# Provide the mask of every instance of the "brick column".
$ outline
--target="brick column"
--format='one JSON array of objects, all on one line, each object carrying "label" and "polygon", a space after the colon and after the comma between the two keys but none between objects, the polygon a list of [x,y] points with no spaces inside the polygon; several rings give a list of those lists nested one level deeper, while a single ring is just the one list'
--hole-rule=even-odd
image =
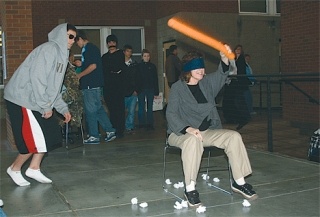
[{"label": "brick column", "polygon": [[[23,61],[33,48],[33,37],[32,14],[32,0],[17,1],[7,0],[0,1],[1,15],[1,21],[2,29],[5,35],[6,40],[5,41],[6,48],[5,55],[6,53],[7,77],[4,84],[6,84],[14,72]],[[11,129],[11,125],[7,115],[6,114],[7,126],[7,138],[9,143],[14,147],[15,147],[14,141]]]}]

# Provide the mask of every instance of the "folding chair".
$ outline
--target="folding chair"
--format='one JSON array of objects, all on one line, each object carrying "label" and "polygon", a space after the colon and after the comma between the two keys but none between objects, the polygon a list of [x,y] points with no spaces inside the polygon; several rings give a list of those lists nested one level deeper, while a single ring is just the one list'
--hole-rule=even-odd
[{"label": "folding chair", "polygon": [[84,145],[84,132],[82,122],[80,124],[80,131],[82,140],[82,144],[72,148],[69,148],[68,142],[70,141],[69,136],[70,135],[69,128],[69,123],[66,123],[65,126],[65,147],[68,151],[69,150],[80,147]]},{"label": "folding chair", "polygon": [[[206,181],[210,187],[217,189],[223,192],[224,193],[231,195],[233,194],[231,186],[232,186],[232,181],[231,168],[229,163],[227,159],[227,168],[219,169],[213,169],[212,170],[213,166],[210,166],[211,153],[220,149],[213,147],[204,147],[204,152],[208,153],[207,160],[207,166],[205,167],[201,167],[199,172],[206,172],[207,177],[209,173],[209,171],[228,171],[229,179],[230,190],[227,190],[220,187],[214,184],[210,183],[208,179],[206,179]],[[164,165],[163,170],[163,188],[165,192],[170,194],[180,200],[184,200],[181,198],[176,194],[172,192],[167,188],[166,179],[166,156],[168,151],[169,153],[169,150],[173,150],[178,151],[181,153],[181,149],[177,147],[169,145],[168,139],[167,135],[165,142],[164,152],[164,156],[163,165]]]}]

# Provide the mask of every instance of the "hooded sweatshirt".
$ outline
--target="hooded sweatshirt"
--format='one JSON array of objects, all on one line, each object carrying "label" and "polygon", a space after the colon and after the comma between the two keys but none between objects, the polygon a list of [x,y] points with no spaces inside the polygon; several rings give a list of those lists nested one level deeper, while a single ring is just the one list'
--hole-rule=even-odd
[{"label": "hooded sweatshirt", "polygon": [[31,110],[40,112],[42,114],[51,111],[54,107],[59,113],[64,114],[68,112],[68,106],[62,99],[61,88],[68,62],[69,51],[68,49],[67,28],[67,24],[66,23],[56,26],[48,35],[48,41],[35,48],[27,57],[14,73],[5,87],[4,94],[5,99],[13,103]]}]

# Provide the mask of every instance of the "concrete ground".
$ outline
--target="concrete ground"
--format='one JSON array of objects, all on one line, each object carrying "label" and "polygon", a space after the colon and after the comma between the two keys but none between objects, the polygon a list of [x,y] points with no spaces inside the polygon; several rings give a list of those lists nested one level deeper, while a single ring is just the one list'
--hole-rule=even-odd
[{"label": "concrete ground", "polygon": [[[229,195],[211,187],[200,177],[204,172],[199,173],[197,185],[201,200],[206,209],[205,213],[197,213],[194,208],[183,208],[179,210],[174,208],[175,202],[183,197],[183,188],[175,189],[173,184],[183,181],[183,176],[179,153],[167,153],[167,178],[171,179],[172,185],[164,185],[170,192],[177,194],[178,198],[163,190],[163,155],[165,131],[166,125],[161,112],[155,112],[156,124],[154,131],[136,130],[135,135],[127,135],[123,138],[107,143],[103,142],[99,145],[89,145],[83,146],[81,138],[74,137],[74,144],[68,143],[68,151],[65,146],[57,149],[46,156],[42,164],[42,172],[53,180],[53,184],[41,184],[29,179],[31,185],[27,187],[17,187],[5,172],[18,153],[8,142],[6,138],[5,123],[3,117],[1,123],[1,130],[0,198],[4,203],[3,210],[9,217],[24,216],[81,217],[106,216],[206,216],[250,216],[254,217],[267,216],[320,216],[319,203],[319,164],[306,159],[306,150],[308,146],[308,138],[297,135],[296,139],[284,140],[286,133],[292,134],[292,130],[282,128],[285,123],[276,119],[273,127],[283,129],[283,133],[276,129],[273,153],[266,151],[266,125],[263,117],[257,117],[240,131],[247,147],[253,170],[253,175],[247,178],[248,182],[253,185],[259,196],[258,200],[250,201],[251,207],[242,207],[243,197],[238,194]],[[209,171],[210,183],[215,176],[220,179],[219,186],[229,190],[227,171]],[[224,157],[219,155],[211,158],[210,163],[218,168],[225,168],[226,164]],[[138,207],[141,202],[148,202],[148,207],[144,208]],[[131,204],[131,199],[137,197],[138,205]],[[285,152],[290,147],[296,151]],[[23,175],[27,168],[27,164],[23,169]],[[225,128],[235,128],[231,125]],[[204,158],[203,165],[207,162]]]}]

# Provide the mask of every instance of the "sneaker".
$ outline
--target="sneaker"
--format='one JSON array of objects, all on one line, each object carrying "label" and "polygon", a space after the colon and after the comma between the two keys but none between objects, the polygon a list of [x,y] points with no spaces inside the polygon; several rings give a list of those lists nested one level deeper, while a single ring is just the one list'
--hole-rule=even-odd
[{"label": "sneaker", "polygon": [[134,129],[126,129],[125,132],[127,134],[135,134],[135,133]]},{"label": "sneaker", "polygon": [[84,144],[100,144],[100,138],[95,138],[97,137],[90,136],[88,139],[84,140]]},{"label": "sneaker", "polygon": [[7,173],[15,183],[19,186],[26,186],[31,185],[29,184],[31,183],[24,179],[24,178],[21,173],[21,171],[12,171],[11,166],[7,168]]},{"label": "sneaker", "polygon": [[52,183],[52,180],[48,178],[44,175],[42,173],[40,170],[41,169],[34,169],[28,168],[26,171],[25,175],[30,178],[34,179],[39,182],[41,183],[45,183],[49,184]]},{"label": "sneaker", "polygon": [[115,139],[116,139],[116,135],[115,132],[106,132],[105,142],[109,142]]},{"label": "sneaker", "polygon": [[254,190],[252,190],[252,186],[250,184],[246,183],[243,185],[238,185],[235,181],[232,185],[232,189],[234,192],[242,194],[246,199],[256,199],[258,196]]},{"label": "sneaker", "polygon": [[201,202],[199,198],[199,194],[197,190],[192,190],[194,191],[186,192],[185,190],[184,195],[188,202],[189,206],[191,206],[192,207],[201,205]]}]

